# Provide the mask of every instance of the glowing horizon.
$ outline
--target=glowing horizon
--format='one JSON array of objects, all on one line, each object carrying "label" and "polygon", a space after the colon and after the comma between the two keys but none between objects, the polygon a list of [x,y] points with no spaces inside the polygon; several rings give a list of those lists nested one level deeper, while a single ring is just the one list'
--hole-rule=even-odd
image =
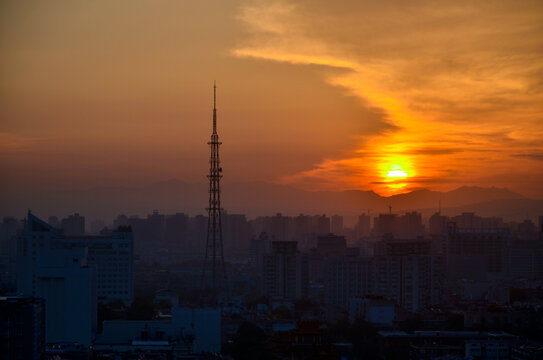
[{"label": "glowing horizon", "polygon": [[217,78],[219,130],[224,146],[222,155],[226,182],[267,181],[313,190],[367,189],[386,196],[419,189],[448,190],[464,185],[507,187],[526,196],[543,199],[543,65],[542,2],[502,0],[493,4],[446,0],[437,4],[421,0],[383,4],[379,1],[330,3],[326,1],[244,0],[219,4],[210,2],[150,4],[144,1],[120,1],[114,4],[58,2],[54,5],[8,1],[2,3],[2,85],[0,89],[0,164],[3,174],[3,193],[23,191],[30,187],[44,190],[144,184],[176,178],[194,182],[205,181],[213,80]]}]

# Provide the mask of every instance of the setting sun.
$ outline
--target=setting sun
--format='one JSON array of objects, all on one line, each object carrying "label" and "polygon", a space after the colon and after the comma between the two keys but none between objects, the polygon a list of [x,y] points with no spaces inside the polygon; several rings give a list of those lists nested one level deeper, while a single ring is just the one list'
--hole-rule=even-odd
[{"label": "setting sun", "polygon": [[391,195],[405,191],[411,181],[410,180],[414,175],[412,160],[405,156],[399,155],[387,160],[380,165],[381,181],[381,187],[380,191],[384,194]]},{"label": "setting sun", "polygon": [[405,171],[401,170],[390,170],[387,174],[386,176],[392,178],[404,178],[408,176],[408,175]]}]

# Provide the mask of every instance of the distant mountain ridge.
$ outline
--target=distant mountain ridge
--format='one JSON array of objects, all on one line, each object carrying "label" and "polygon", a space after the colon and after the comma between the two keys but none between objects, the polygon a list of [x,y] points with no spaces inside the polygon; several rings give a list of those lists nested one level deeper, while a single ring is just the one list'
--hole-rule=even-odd
[{"label": "distant mountain ridge", "polygon": [[[505,213],[515,216],[525,217],[526,212],[533,217],[543,213],[543,200],[533,200],[504,188],[485,188],[473,186],[464,186],[448,192],[441,192],[424,189],[388,197],[383,197],[371,191],[356,190],[336,191],[309,191],[278,184],[263,182],[250,182],[246,183],[223,183],[222,204],[228,213],[242,213],[251,218],[261,215],[270,215],[280,212],[286,215],[307,214],[337,214],[353,216],[369,211],[373,214],[380,212],[388,212],[388,205],[392,206],[392,212],[398,212],[414,210],[422,211],[425,216],[437,211],[440,201],[444,213],[451,211],[483,211],[485,216],[501,216]],[[28,208],[40,216],[56,215],[61,216],[76,212],[86,216],[90,220],[98,218],[108,221],[120,214],[145,216],[155,209],[167,214],[182,212],[193,215],[204,214],[208,198],[206,183],[189,183],[174,179],[141,187],[98,187],[84,190],[10,194],[1,194],[0,211],[1,216],[12,215],[23,217]]]}]

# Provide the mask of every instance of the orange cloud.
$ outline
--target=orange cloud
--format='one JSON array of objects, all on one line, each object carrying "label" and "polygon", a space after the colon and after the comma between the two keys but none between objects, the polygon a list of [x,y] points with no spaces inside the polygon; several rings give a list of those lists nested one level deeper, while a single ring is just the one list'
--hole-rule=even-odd
[{"label": "orange cloud", "polygon": [[[376,2],[364,5],[353,2],[335,6],[323,1],[314,3],[277,1],[273,2],[254,2],[242,9],[240,17],[253,36],[233,50],[234,56],[345,69],[349,71],[323,73],[324,80],[359,98],[365,106],[381,109],[385,116],[378,121],[393,123],[389,131],[360,133],[358,146],[350,151],[351,155],[333,154],[309,170],[279,178],[280,182],[295,184],[311,183],[314,188],[369,188],[386,195],[427,186],[442,188],[475,181],[483,176],[500,173],[506,165],[512,171],[541,173],[543,169],[538,157],[518,155],[542,153],[543,145],[536,140],[543,138],[543,88],[533,82],[534,76],[543,73],[543,55],[538,51],[543,45],[543,35],[538,25],[543,21],[543,4],[528,3],[521,7],[514,1],[503,1],[493,9],[486,4],[443,2],[438,11],[430,4],[422,1],[408,5],[401,2],[394,8]],[[523,158],[522,162],[512,161],[512,157]],[[531,189],[532,193],[540,193],[539,189]],[[401,11],[411,12],[406,17]]]}]

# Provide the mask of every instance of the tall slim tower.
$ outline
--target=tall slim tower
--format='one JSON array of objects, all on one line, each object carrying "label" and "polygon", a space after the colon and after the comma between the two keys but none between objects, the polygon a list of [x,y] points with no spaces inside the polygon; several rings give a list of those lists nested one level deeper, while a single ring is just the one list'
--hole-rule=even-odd
[{"label": "tall slim tower", "polygon": [[[219,150],[221,143],[217,132],[216,87],[214,82],[213,131],[212,129],[211,139],[208,143],[211,149],[210,162],[210,171],[208,176],[209,182],[209,205],[207,209],[208,213],[208,225],[205,256],[202,277],[202,290],[211,290],[212,295],[217,295],[222,291],[228,293],[227,279],[224,259],[222,233],[221,219],[220,180],[222,177],[222,168],[220,167]],[[209,271],[211,278],[207,278]]]}]

